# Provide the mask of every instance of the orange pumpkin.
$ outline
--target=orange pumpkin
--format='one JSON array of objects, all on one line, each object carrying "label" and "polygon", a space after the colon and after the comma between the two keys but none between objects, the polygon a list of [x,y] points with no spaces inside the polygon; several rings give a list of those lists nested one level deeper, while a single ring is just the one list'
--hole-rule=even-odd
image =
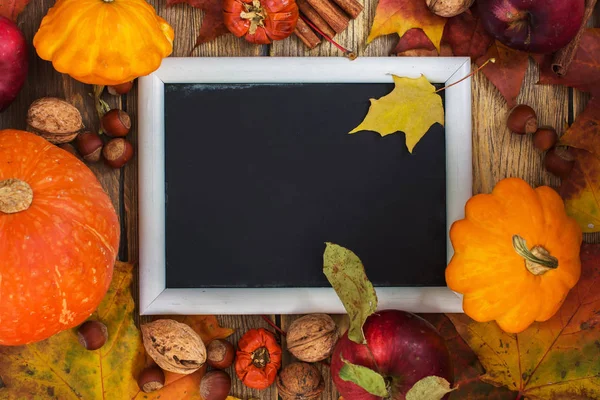
[{"label": "orange pumpkin", "polygon": [[514,334],[523,331],[535,321],[546,321],[557,312],[570,290],[579,280],[581,267],[579,253],[582,240],[582,232],[575,220],[567,216],[562,199],[552,188],[544,186],[533,189],[522,179],[508,178],[499,182],[490,194],[481,194],[473,197],[466,203],[465,218],[454,223],[450,231],[450,238],[455,252],[446,270],[446,282],[451,289],[463,294],[463,311],[476,321],[483,322],[495,320],[504,331]]},{"label": "orange pumpkin", "polygon": [[1,130],[0,135],[0,345],[19,345],[42,340],[63,330],[79,325],[95,310],[109,287],[118,250],[120,232],[118,218],[110,199],[92,172],[74,156],[32,133],[14,130]]}]

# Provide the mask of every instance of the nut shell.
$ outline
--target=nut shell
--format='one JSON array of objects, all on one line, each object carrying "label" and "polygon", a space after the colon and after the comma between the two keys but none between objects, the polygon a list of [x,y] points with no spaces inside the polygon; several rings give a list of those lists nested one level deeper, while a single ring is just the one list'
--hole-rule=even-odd
[{"label": "nut shell", "polygon": [[475,0],[426,0],[426,4],[431,12],[439,16],[448,18],[453,17],[462,13],[468,10],[473,4]]},{"label": "nut shell", "polygon": [[91,132],[85,132],[78,135],[76,143],[79,154],[88,162],[96,162],[100,160],[103,146],[103,142],[99,135],[95,133]]},{"label": "nut shell", "polygon": [[114,137],[122,137],[126,136],[129,132],[131,128],[131,119],[128,113],[122,110],[118,109],[111,109],[105,114],[103,116],[101,120],[101,127],[104,132],[109,136]]},{"label": "nut shell", "polygon": [[539,150],[544,151],[548,150],[554,146],[558,140],[558,136],[554,128],[550,127],[540,127],[533,135],[533,146]]},{"label": "nut shell", "polygon": [[200,337],[192,328],[187,325],[171,319],[160,319],[150,323],[142,325],[141,328],[144,346],[147,352],[158,365],[164,370],[181,374],[190,374],[196,371],[203,366],[206,360],[206,348]]},{"label": "nut shell", "polygon": [[223,339],[215,339],[210,342],[207,347],[207,364],[211,367],[217,369],[225,369],[232,365],[235,355],[235,349],[231,343]]},{"label": "nut shell", "polygon": [[220,370],[212,370],[203,376],[200,383],[200,394],[203,400],[226,400],[231,389],[231,378],[227,372]]},{"label": "nut shell", "polygon": [[102,149],[102,154],[106,163],[110,166],[114,168],[120,168],[124,166],[133,156],[134,152],[133,147],[130,142],[125,139],[121,138],[111,139]]},{"label": "nut shell", "polygon": [[88,350],[96,350],[102,347],[106,342],[108,338],[108,330],[105,324],[99,321],[92,320],[88,320],[79,327],[77,332],[78,336],[78,340],[82,346]]},{"label": "nut shell", "polygon": [[533,134],[538,128],[538,123],[537,116],[534,110],[529,105],[520,104],[510,110],[507,119],[507,126],[511,132],[518,134]]},{"label": "nut shell", "polygon": [[43,137],[52,143],[57,144],[66,143],[72,141],[83,127],[82,117],[78,109],[69,103],[61,99],[52,97],[47,97],[36,100],[30,105],[27,116],[27,120],[28,128],[35,133]]},{"label": "nut shell", "polygon": [[339,337],[339,333],[336,325],[332,318],[326,314],[311,314],[300,318],[294,321],[290,326],[286,337],[288,350],[299,360],[307,362],[316,362],[328,358],[331,354]]},{"label": "nut shell", "polygon": [[145,368],[140,374],[137,381],[139,387],[143,392],[148,393],[153,392],[160,389],[164,386],[165,380],[165,375],[162,369],[157,366],[150,366],[152,367]]},{"label": "nut shell", "polygon": [[291,363],[283,369],[279,374],[276,382],[279,393],[283,400],[315,400],[319,398],[324,390],[324,381],[322,376],[317,368],[309,363]]},{"label": "nut shell", "polygon": [[544,160],[545,169],[552,174],[562,179],[567,179],[574,167],[575,161],[574,156],[568,147],[560,146],[556,146],[547,151]]}]

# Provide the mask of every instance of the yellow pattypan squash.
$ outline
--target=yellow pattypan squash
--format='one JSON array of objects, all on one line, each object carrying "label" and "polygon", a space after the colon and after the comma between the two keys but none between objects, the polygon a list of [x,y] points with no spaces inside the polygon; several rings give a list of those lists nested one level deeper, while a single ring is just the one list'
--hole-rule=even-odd
[{"label": "yellow pattypan squash", "polygon": [[55,69],[87,84],[104,85],[114,85],[127,82],[155,71],[160,66],[162,59],[172,54],[174,34],[172,27],[162,18],[156,14],[155,9],[144,0],[58,0],[43,19],[39,29],[33,39],[33,45],[41,58],[52,62]]},{"label": "yellow pattypan squash", "polygon": [[582,232],[576,221],[567,216],[562,199],[552,188],[544,186],[533,189],[523,180],[516,178],[508,178],[499,182],[490,194],[475,195],[466,203],[465,218],[454,223],[450,231],[450,238],[455,252],[446,270],[446,282],[451,289],[464,295],[463,300],[463,311],[478,322],[496,321],[503,330],[510,333],[522,332],[535,321],[545,321],[552,317],[559,309],[571,288],[579,281],[581,268],[580,251]]}]

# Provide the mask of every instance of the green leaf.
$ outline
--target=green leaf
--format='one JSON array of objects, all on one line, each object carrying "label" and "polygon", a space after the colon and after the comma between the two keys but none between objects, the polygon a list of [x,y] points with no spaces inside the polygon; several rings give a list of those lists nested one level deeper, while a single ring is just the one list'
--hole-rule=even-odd
[{"label": "green leaf", "polygon": [[450,383],[444,378],[436,376],[428,376],[418,381],[406,394],[406,400],[440,400],[448,393],[454,390],[450,388]]},{"label": "green leaf", "polygon": [[359,386],[368,392],[379,397],[388,398],[388,392],[384,378],[378,373],[370,369],[363,366],[351,364],[346,360],[342,358],[344,365],[340,370],[339,375],[342,380],[352,382]]},{"label": "green leaf", "polygon": [[324,253],[324,273],[343,304],[350,318],[350,327],[348,333],[349,339],[360,344],[366,344],[364,333],[362,328],[367,318],[377,310],[377,296],[374,287],[368,279],[361,261],[353,252],[338,245],[330,243],[326,243],[326,249]]}]

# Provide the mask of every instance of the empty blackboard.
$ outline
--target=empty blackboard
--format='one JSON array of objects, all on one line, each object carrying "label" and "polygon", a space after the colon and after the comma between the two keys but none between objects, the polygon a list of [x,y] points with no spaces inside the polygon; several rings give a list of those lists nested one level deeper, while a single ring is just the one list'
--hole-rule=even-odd
[{"label": "empty blackboard", "polygon": [[360,123],[368,111],[369,99],[383,96],[393,89],[393,84],[359,83],[348,84],[165,84],[164,105],[165,116],[166,288],[253,287],[329,287],[322,271],[324,242],[333,242],[353,250],[362,260],[371,281],[377,286],[445,286],[444,271],[447,259],[446,180],[446,158],[444,128],[436,123],[410,154],[405,145],[403,132],[383,137],[373,132],[347,133]]}]

